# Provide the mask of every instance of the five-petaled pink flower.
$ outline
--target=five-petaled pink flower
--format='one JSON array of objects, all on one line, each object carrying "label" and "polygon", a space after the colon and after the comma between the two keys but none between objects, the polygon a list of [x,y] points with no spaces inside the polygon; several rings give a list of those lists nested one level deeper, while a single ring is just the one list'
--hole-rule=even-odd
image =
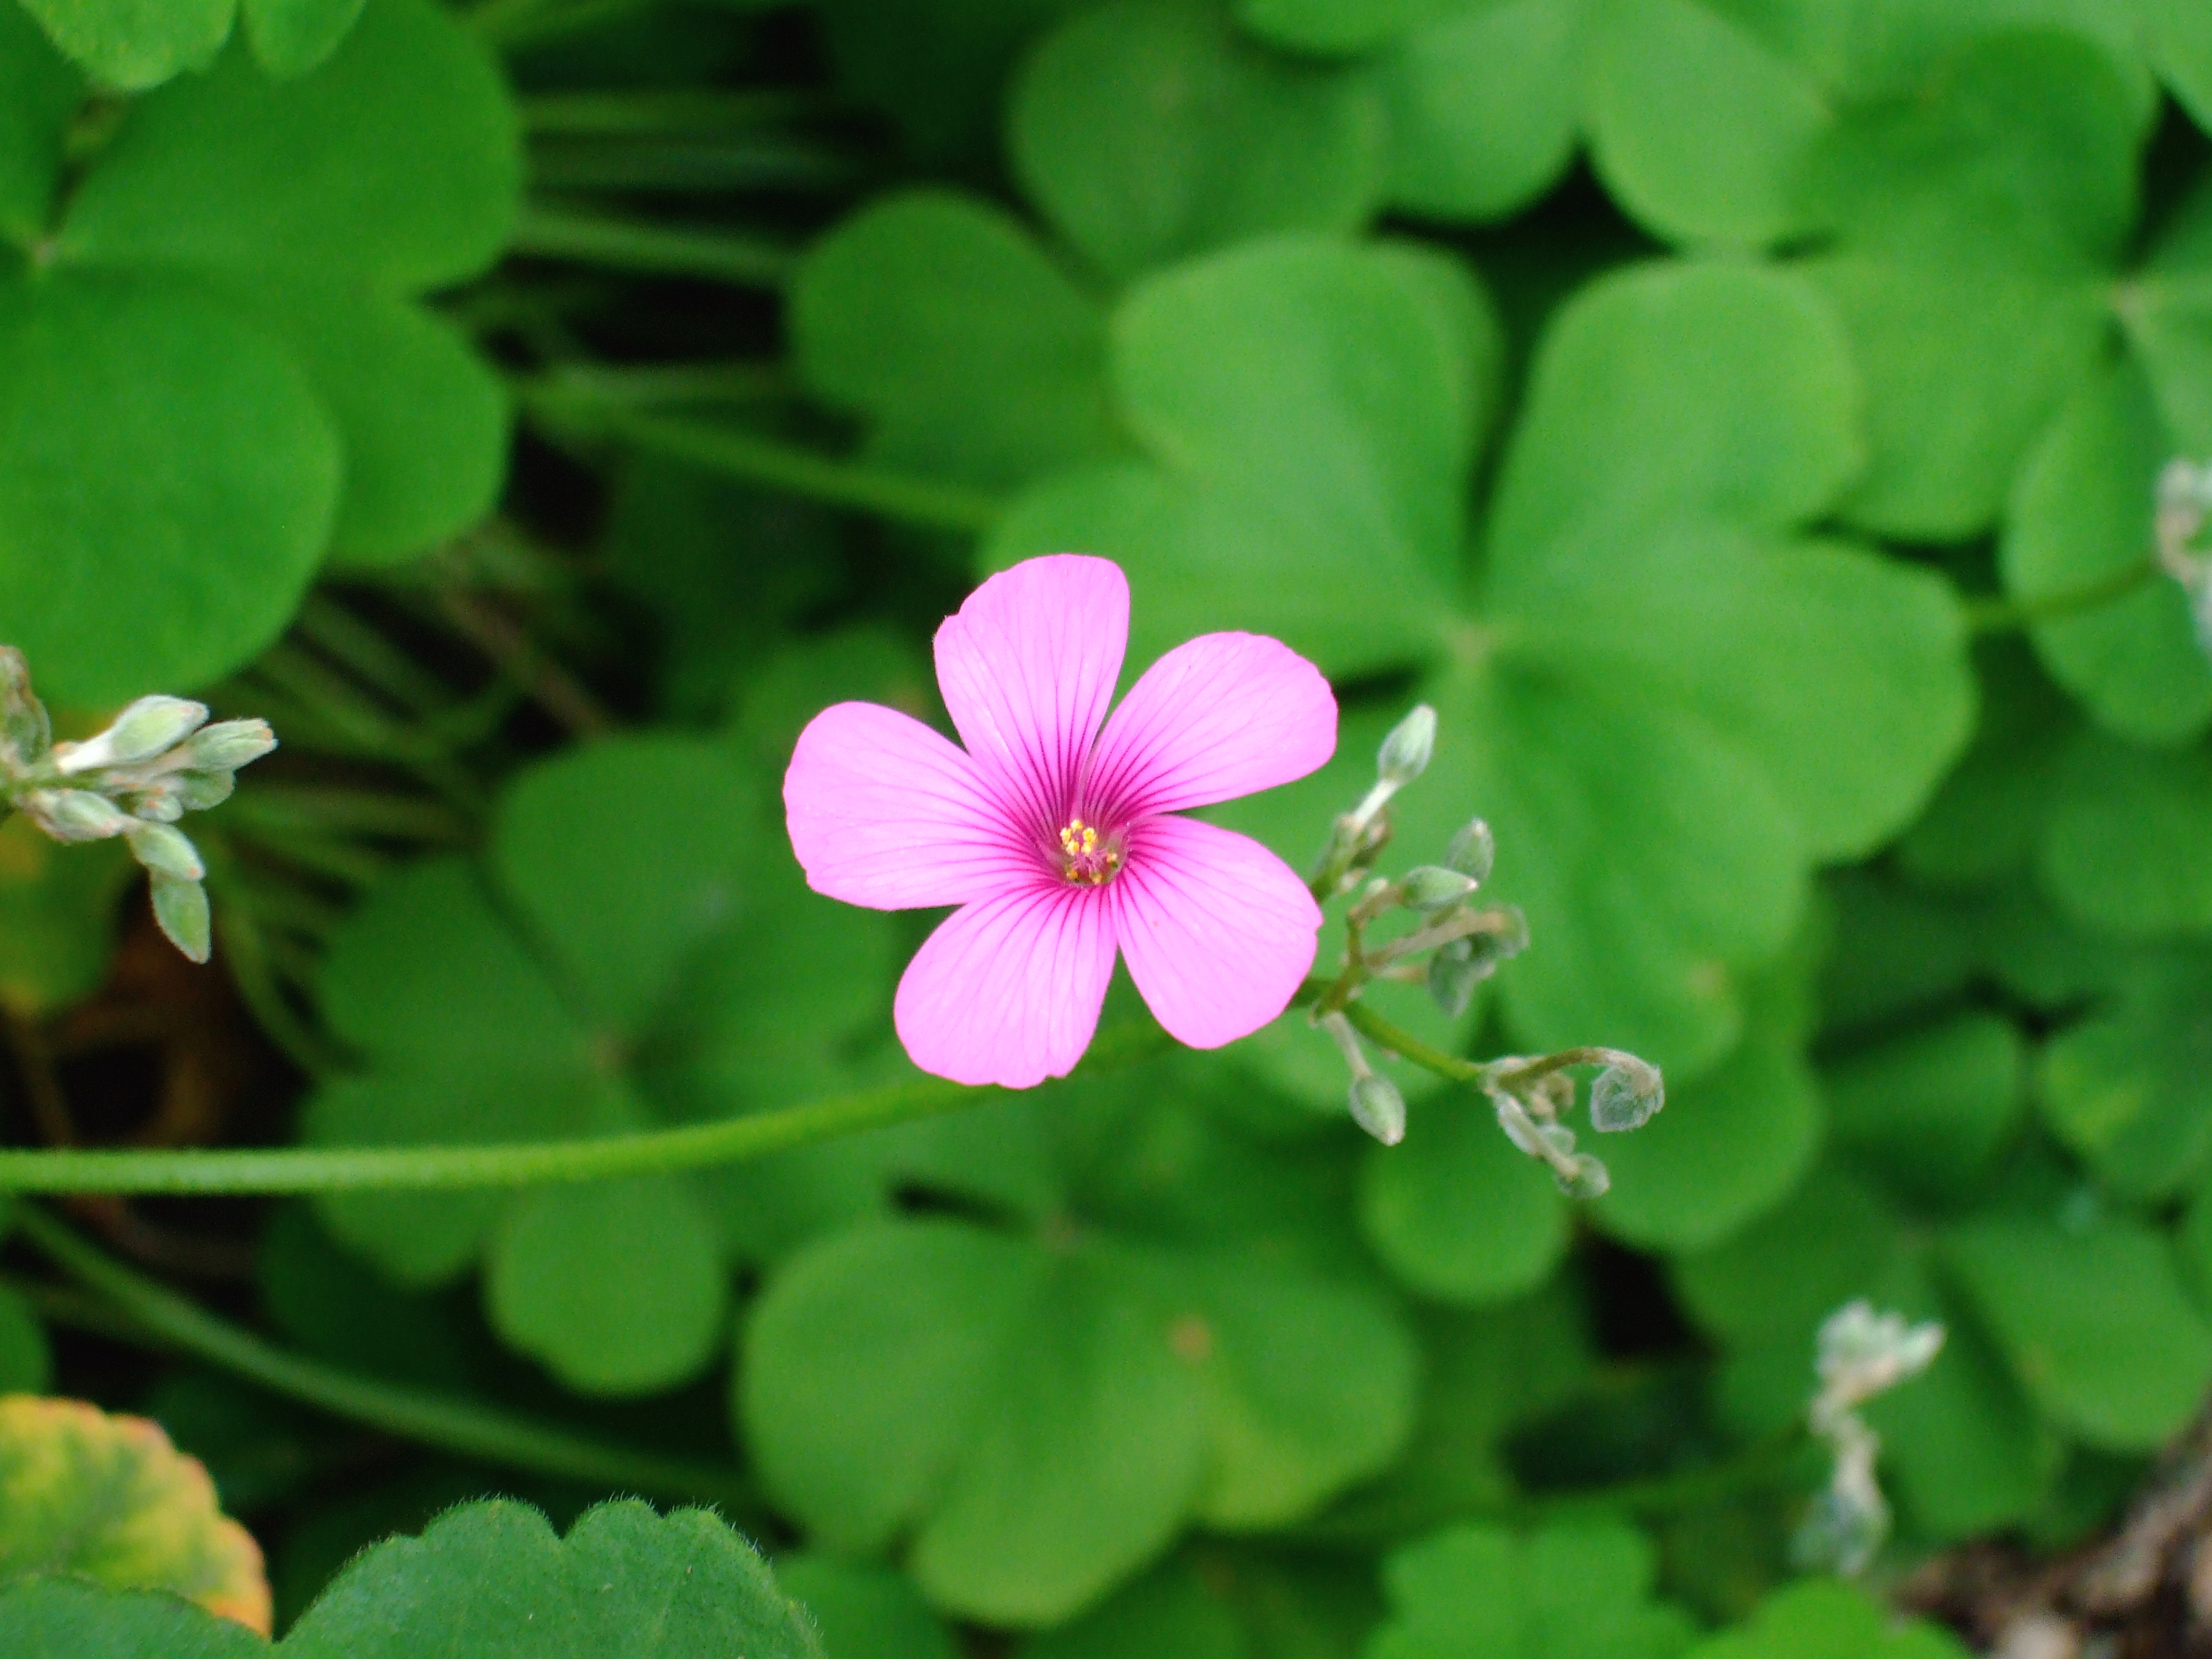
[{"label": "five-petaled pink flower", "polygon": [[964,750],[906,714],[868,702],[842,702],[817,715],[800,737],[784,786],[793,849],[816,891],[872,908],[961,906],[930,935],[905,972],[896,996],[896,1027],[910,1057],[924,1070],[964,1083],[1026,1087],[1072,1069],[1093,1035],[1119,948],[1144,999],[1168,1032],[1191,1047],[1214,1048],[1250,1033],[1281,1013],[1313,962],[1321,913],[1303,882],[1279,857],[1249,838],[1178,813],[1288,782],[1322,766],[1336,745],[1336,702],[1318,670],[1276,640],[1237,632],[1201,635],[1162,656],[1107,720],[1126,647],[1130,597],[1122,571],[1106,559],[1065,554],[1033,559],[988,580],[937,632],[934,645],[939,684]]}]

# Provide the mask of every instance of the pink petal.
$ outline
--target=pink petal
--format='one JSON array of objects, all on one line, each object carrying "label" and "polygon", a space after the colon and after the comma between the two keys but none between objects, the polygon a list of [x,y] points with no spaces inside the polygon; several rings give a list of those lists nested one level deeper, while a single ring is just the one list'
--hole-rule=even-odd
[{"label": "pink petal", "polygon": [[1274,639],[1232,631],[1200,636],[1167,653],[1145,673],[1111,717],[1100,742],[1084,788],[1085,804],[1129,816],[1181,811],[1237,798],[1301,778],[1322,766],[1334,752],[1337,706],[1327,681],[1314,665]]},{"label": "pink petal", "polygon": [[1056,829],[1070,809],[1077,776],[1110,702],[1126,647],[1129,602],[1126,578],[1112,561],[1083,556],[1057,555],[1029,560],[987,580],[935,635],[935,656],[940,690],[966,747],[1000,783],[1000,793],[1023,806],[1036,829]]},{"label": "pink petal", "polygon": [[926,941],[902,975],[895,1002],[895,1025],[908,1055],[924,1070],[964,1084],[1026,1088],[1071,1071],[1094,1033],[1115,957],[1115,934],[1105,890],[1042,882],[969,904],[944,921]]},{"label": "pink petal", "polygon": [[1200,1049],[1218,1047],[1257,1030],[1283,1012],[1314,962],[1321,913],[1303,881],[1277,855],[1246,836],[1197,820],[1166,817],[1142,823],[1133,836],[1127,863],[1117,878],[1102,890],[1115,899],[1115,930],[1137,987],[1162,1025],[1180,1042]]},{"label": "pink petal", "polygon": [[970,757],[939,734],[902,713],[874,704],[852,702],[833,705],[812,719],[800,736],[784,782],[787,823],[794,851],[813,890],[850,903],[885,909],[957,904],[1005,890],[1010,882],[1036,879],[1036,857],[1017,842],[1007,810],[993,794]]}]

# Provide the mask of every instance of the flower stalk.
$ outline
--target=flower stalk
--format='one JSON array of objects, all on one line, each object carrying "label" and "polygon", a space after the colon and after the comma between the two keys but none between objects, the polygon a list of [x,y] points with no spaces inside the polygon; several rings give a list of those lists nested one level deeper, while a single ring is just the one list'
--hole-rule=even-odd
[{"label": "flower stalk", "polygon": [[[1396,879],[1374,874],[1371,867],[1391,838],[1388,805],[1397,793],[1419,778],[1434,754],[1435,711],[1421,704],[1387,736],[1377,755],[1376,782],[1354,808],[1337,819],[1309,887],[1319,901],[1358,892],[1345,913],[1346,949],[1337,973],[1310,998],[1309,1018],[1335,1042],[1351,1074],[1348,1101],[1354,1121],[1387,1146],[1404,1136],[1405,1103],[1395,1086],[1374,1070],[1358,1038],[1362,1032],[1389,1053],[1480,1091],[1491,1104],[1500,1129],[1518,1150],[1548,1166],[1563,1193],[1591,1200],[1608,1189],[1610,1176],[1600,1158],[1577,1149],[1576,1133],[1561,1121],[1577,1104],[1571,1067],[1597,1066],[1588,1099],[1591,1127],[1602,1133],[1641,1127],[1665,1103],[1659,1069],[1632,1054],[1602,1047],[1579,1047],[1539,1057],[1505,1056],[1484,1064],[1462,1060],[1427,1047],[1358,1004],[1366,987],[1378,980],[1424,982],[1440,1007],[1454,1018],[1465,1012],[1478,986],[1528,945],[1527,921],[1516,908],[1474,903],[1495,865],[1495,838],[1486,822],[1474,818],[1453,836],[1440,863],[1419,865]],[[1414,917],[1413,931],[1370,945],[1367,931],[1395,910]]]}]

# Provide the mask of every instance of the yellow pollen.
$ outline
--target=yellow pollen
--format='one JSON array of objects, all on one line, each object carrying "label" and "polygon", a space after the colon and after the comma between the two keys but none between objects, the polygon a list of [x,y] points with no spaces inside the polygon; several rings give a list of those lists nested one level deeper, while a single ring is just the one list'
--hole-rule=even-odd
[{"label": "yellow pollen", "polygon": [[1058,834],[1065,858],[1061,867],[1064,877],[1072,882],[1098,886],[1117,872],[1122,858],[1118,847],[1102,843],[1098,830],[1075,817]]}]

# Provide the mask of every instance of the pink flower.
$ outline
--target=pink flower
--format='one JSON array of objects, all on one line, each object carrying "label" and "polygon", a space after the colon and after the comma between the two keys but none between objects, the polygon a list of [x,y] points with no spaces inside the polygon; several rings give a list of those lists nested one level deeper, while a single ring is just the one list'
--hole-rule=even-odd
[{"label": "pink flower", "polygon": [[1336,703],[1320,672],[1276,640],[1237,632],[1201,635],[1161,657],[1106,719],[1126,648],[1129,599],[1123,573],[1109,560],[1066,554],[1030,560],[988,580],[939,629],[933,642],[939,688],[965,750],[904,714],[865,702],[838,704],[817,715],[800,737],[784,786],[789,834],[813,889],[871,908],[960,906],[927,940],[902,977],[894,1012],[900,1039],[919,1067],[963,1083],[1025,1087],[1071,1071],[1092,1037],[1118,950],[1145,1000],[1169,1033],[1191,1047],[1215,1048],[1252,1032],[1279,1014],[1312,964],[1321,915],[1303,882],[1279,858],[1251,839],[1177,813],[1288,782],[1319,769],[1335,749]]}]

